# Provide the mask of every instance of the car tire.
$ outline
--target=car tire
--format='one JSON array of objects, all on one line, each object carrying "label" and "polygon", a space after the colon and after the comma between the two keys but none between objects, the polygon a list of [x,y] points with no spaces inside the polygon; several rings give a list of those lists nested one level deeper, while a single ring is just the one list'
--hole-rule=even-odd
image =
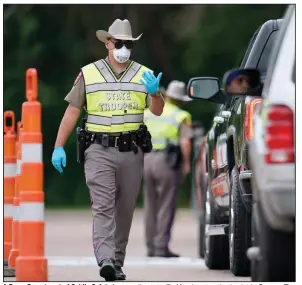
[{"label": "car tire", "polygon": [[[260,281],[259,278],[260,275],[259,270],[260,265],[259,260],[260,257],[258,256],[257,258],[253,258],[251,261],[251,280],[252,282],[256,282]],[[259,246],[259,235],[256,224],[255,217],[254,215],[252,218],[252,238],[251,236],[252,247],[258,248]]]},{"label": "car tire", "polygon": [[[199,241],[198,245],[199,253],[200,258],[204,258],[204,245],[205,227],[205,205],[206,204],[202,203],[203,208],[200,212],[199,219],[199,237],[198,241]],[[201,183],[200,187],[201,191],[201,197],[202,201],[204,201],[205,191],[206,193],[205,189],[207,186],[207,182],[203,183],[203,179],[201,179]]]},{"label": "car tire", "polygon": [[231,173],[231,188],[229,208],[229,257],[230,269],[232,273],[236,276],[250,276],[250,262],[248,258],[246,253],[248,249],[251,245],[251,214],[247,212],[242,200],[241,195],[239,181],[239,175],[235,165]]},{"label": "car tire", "polygon": [[259,215],[260,230],[259,239],[260,250],[261,256],[259,264],[259,275],[254,277],[257,277],[257,281],[266,282],[295,282],[295,270],[296,266],[295,261],[296,256],[295,239],[295,232],[291,233],[287,233],[275,230],[270,227],[266,221],[260,203],[258,203]]},{"label": "car tire", "polygon": [[208,236],[208,226],[211,225],[219,224],[221,223],[217,216],[215,207],[214,200],[210,192],[209,184],[207,182],[206,193],[205,192],[204,206],[205,211],[204,218],[204,258],[206,266],[210,269],[229,269],[228,242],[228,235],[216,235]]},{"label": "car tire", "polygon": [[205,232],[204,217],[204,213],[202,213],[199,218],[199,245],[198,243],[199,254],[200,258],[204,258],[204,238]]}]

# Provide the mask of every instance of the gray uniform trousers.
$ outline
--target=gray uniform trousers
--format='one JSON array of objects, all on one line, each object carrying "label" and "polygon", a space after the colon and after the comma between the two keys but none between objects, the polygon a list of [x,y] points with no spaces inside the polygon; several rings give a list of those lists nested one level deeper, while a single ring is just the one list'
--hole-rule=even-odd
[{"label": "gray uniform trousers", "polygon": [[165,153],[160,151],[153,151],[150,153],[145,155],[144,168],[144,197],[145,219],[145,231],[147,247],[149,253],[160,254],[164,254],[168,247],[171,236],[171,230],[175,216],[177,192],[179,184],[180,171],[172,170],[165,160]]},{"label": "gray uniform trousers", "polygon": [[115,260],[115,264],[119,266],[123,266],[126,252],[126,248],[137,198],[139,192],[143,171],[143,164],[144,156],[140,147],[138,153],[130,152],[119,152],[117,148],[111,147],[106,148],[98,144],[91,144],[89,148],[85,151],[85,173],[87,186],[89,187],[92,205],[91,205],[93,220],[93,245],[95,254],[98,264],[104,259],[109,258]]}]

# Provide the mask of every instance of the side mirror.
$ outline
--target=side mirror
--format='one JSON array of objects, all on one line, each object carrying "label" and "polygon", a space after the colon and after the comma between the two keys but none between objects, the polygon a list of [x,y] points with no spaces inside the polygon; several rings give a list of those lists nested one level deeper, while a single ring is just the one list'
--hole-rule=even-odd
[{"label": "side mirror", "polygon": [[198,77],[194,78],[191,78],[187,86],[187,94],[188,94],[190,98],[197,99],[201,99],[210,101],[221,104],[224,104],[226,100],[226,97],[224,93],[220,88],[220,86],[219,79],[215,77]]},{"label": "side mirror", "polygon": [[258,69],[254,69],[250,68],[251,69],[231,69],[225,73],[223,79],[224,89],[227,95],[244,96],[248,95],[249,96],[261,96],[262,88],[262,84],[260,71]]}]

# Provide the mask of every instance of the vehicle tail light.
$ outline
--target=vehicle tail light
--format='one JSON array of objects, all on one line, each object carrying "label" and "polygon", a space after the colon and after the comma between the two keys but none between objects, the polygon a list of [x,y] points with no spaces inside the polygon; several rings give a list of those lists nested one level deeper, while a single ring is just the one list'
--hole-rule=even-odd
[{"label": "vehicle tail light", "polygon": [[253,118],[255,113],[261,109],[263,99],[261,98],[255,98],[257,99],[252,99],[247,105],[246,111],[245,122],[245,136],[246,140],[250,140],[253,136]]},{"label": "vehicle tail light", "polygon": [[265,140],[267,151],[265,157],[265,162],[269,164],[278,163],[290,163],[295,162],[294,135],[294,117],[293,113],[291,109],[284,105],[274,105],[269,107],[267,117],[266,135]]}]

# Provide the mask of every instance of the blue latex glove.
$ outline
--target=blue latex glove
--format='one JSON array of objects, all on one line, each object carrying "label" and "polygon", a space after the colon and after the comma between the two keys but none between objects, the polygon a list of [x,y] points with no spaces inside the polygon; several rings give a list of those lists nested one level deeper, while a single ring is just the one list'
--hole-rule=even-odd
[{"label": "blue latex glove", "polygon": [[66,154],[63,147],[61,146],[57,146],[59,147],[55,147],[55,148],[52,155],[52,163],[55,168],[61,173],[63,173],[63,170],[61,165],[63,165],[63,167],[66,167]]},{"label": "blue latex glove", "polygon": [[147,91],[150,95],[154,95],[159,89],[159,83],[161,79],[162,75],[162,73],[159,73],[157,77],[157,79],[154,75],[153,72],[149,71],[144,71],[142,75],[143,79],[140,80],[141,83],[146,87]]}]

